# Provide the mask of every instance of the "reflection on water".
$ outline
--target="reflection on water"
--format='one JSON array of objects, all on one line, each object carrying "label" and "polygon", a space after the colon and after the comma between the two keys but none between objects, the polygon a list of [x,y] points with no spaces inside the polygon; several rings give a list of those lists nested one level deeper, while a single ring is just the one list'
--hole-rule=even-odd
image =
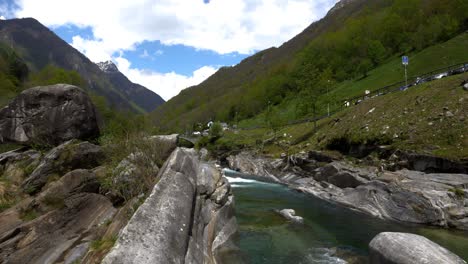
[{"label": "reflection on water", "polygon": [[[236,214],[240,229],[239,244],[243,253],[250,263],[348,263],[365,263],[368,252],[368,245],[374,236],[381,232],[408,232],[423,235],[454,252],[463,258],[468,259],[468,237],[466,233],[416,226],[412,226],[381,220],[331,204],[310,196],[290,190],[284,186],[247,179],[228,177],[234,192],[236,203]],[[304,217],[304,225],[296,225],[289,223],[277,214],[273,209],[284,209],[291,208],[295,210],[297,215]]]}]

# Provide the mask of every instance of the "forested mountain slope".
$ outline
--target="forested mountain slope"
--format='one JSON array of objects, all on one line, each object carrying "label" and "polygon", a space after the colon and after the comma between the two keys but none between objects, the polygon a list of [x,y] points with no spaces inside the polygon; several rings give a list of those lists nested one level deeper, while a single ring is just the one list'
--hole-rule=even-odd
[{"label": "forested mountain slope", "polygon": [[[320,104],[320,97],[328,91],[332,91],[339,87],[341,83],[366,78],[372,69],[389,61],[398,56],[417,52],[425,48],[450,39],[468,28],[468,2],[460,0],[384,0],[378,1],[360,0],[340,1],[322,20],[314,23],[300,34],[280,47],[264,50],[246,59],[236,66],[223,68],[207,80],[199,85],[185,90],[151,114],[157,124],[166,130],[187,130],[197,122],[203,122],[213,119],[227,121],[235,121],[252,118],[271,106],[279,105],[287,101],[296,101],[297,109],[293,118],[299,118],[310,114],[315,105]],[[438,57],[428,63],[437,64]]]}]

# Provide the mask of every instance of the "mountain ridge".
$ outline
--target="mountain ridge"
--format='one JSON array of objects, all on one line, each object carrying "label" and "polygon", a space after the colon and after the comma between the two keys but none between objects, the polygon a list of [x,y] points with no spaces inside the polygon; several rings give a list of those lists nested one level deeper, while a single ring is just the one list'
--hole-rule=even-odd
[{"label": "mountain ridge", "polygon": [[155,110],[155,104],[158,106],[164,104],[165,100],[157,94],[145,87],[139,84],[131,82],[124,74],[120,72],[117,66],[111,61],[97,63],[98,67],[106,74],[110,81],[114,86],[120,87],[120,90],[134,102],[148,112]]}]

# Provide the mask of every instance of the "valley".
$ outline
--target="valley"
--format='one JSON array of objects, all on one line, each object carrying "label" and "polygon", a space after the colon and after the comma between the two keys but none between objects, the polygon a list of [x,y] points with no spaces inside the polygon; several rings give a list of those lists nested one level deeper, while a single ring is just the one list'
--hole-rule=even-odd
[{"label": "valley", "polygon": [[[172,13],[151,27],[162,36],[142,30],[141,21],[151,21],[150,17],[133,17],[119,32],[124,36],[110,45],[101,27],[71,21],[59,25],[30,18],[0,14],[0,263],[115,264],[160,264],[321,263],[378,264],[467,264],[468,254],[468,2],[461,0],[334,0],[321,17],[290,39],[275,47],[226,54],[206,48],[206,40],[179,44],[183,36],[169,37],[180,29],[192,38],[196,23],[183,30],[182,17]],[[175,71],[159,72],[150,67],[178,64],[183,74]],[[166,101],[155,92],[162,88],[180,93]],[[219,3],[203,1],[192,8],[221,9]],[[241,57],[235,65],[214,65],[215,57],[221,61]],[[239,22],[242,30],[252,29],[259,19]],[[114,18],[106,26],[117,23],[116,15],[109,12],[102,16]],[[214,74],[201,74],[200,69],[215,69]],[[150,10],[149,4],[136,13]],[[194,61],[203,54],[206,61]],[[110,59],[98,63],[97,57]],[[84,34],[71,37],[72,31]],[[401,65],[408,56],[408,65]]]}]

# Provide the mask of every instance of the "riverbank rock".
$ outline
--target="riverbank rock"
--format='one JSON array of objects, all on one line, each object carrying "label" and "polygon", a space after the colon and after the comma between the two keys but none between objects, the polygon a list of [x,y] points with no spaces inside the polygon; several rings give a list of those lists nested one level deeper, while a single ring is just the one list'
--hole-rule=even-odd
[{"label": "riverbank rock", "polygon": [[16,142],[24,144],[35,144],[55,146],[72,139],[87,139],[99,136],[99,130],[96,111],[88,95],[81,89],[75,86],[64,84],[55,84],[57,85],[44,86],[31,88],[24,91],[19,95],[8,105],[0,110],[0,142]]},{"label": "riverbank rock", "polygon": [[43,186],[53,177],[61,177],[68,172],[75,169],[91,169],[100,165],[104,158],[104,154],[100,146],[95,145],[88,142],[80,142],[76,140],[71,140],[49,151],[27,179],[22,183],[22,187],[25,192],[29,194],[34,194],[40,191]]},{"label": "riverbank rock", "polygon": [[294,223],[302,224],[304,223],[304,219],[302,217],[298,216],[296,216],[296,213],[294,209],[284,209],[282,210],[277,211],[277,212],[286,219]]},{"label": "riverbank rock", "polygon": [[426,155],[411,153],[401,155],[401,160],[406,164],[408,164],[407,169],[414,170],[429,173],[461,173],[465,174],[468,173],[468,163],[463,164],[459,162],[457,162],[444,158]]},{"label": "riverbank rock", "polygon": [[70,172],[64,175],[63,177],[56,181],[51,183],[47,189],[42,192],[37,196],[36,201],[43,204],[48,204],[52,203],[52,206],[56,205],[72,195],[79,193],[99,193],[100,181],[99,183],[98,179],[95,174],[91,171],[83,169],[78,169]]},{"label": "riverbank rock", "polygon": [[349,165],[344,162],[335,161],[317,170],[314,178],[319,181],[326,181],[338,187],[343,188],[355,188],[366,183],[370,180],[377,177],[376,172],[375,174],[376,169],[372,169],[356,168]]},{"label": "riverbank rock", "polygon": [[155,142],[168,145],[168,149],[170,149],[170,151],[168,155],[169,156],[176,147],[177,147],[179,135],[177,134],[173,134],[169,135],[155,135],[150,137],[150,139],[155,141]]},{"label": "riverbank rock", "polygon": [[34,150],[30,150],[24,151],[21,149],[7,152],[0,154],[0,177],[9,182],[15,185],[18,185],[22,183],[25,177],[29,176],[30,173],[38,166],[41,159],[43,155],[38,151]]},{"label": "riverbank rock", "polygon": [[412,171],[404,170],[393,173],[400,179],[389,183],[378,181],[372,181],[365,185],[360,186],[352,190],[348,189],[344,191],[342,196],[335,197],[335,200],[344,205],[370,214],[382,218],[391,219],[406,222],[433,225],[443,227],[454,227],[460,229],[468,230],[468,215],[465,213],[468,205],[466,201],[464,186],[466,186],[468,179],[468,175],[462,174],[428,174]]},{"label": "riverbank rock", "polygon": [[96,231],[99,226],[112,218],[116,211],[108,199],[101,195],[90,193],[81,193],[71,196],[64,201],[63,207],[49,212],[4,233],[0,234],[0,262],[5,263],[29,263],[33,264],[54,263],[61,261],[63,256],[77,245],[88,242],[89,243],[96,238]]},{"label": "riverbank rock", "polygon": [[113,248],[103,261],[104,264],[135,263],[225,263],[231,254],[236,251],[232,239],[237,230],[237,226],[234,214],[233,198],[228,181],[223,180],[213,166],[206,163],[200,163],[195,150],[177,148],[172,154],[161,169],[159,176],[160,179],[147,199],[139,208],[122,232]]},{"label": "riverbank rock", "polygon": [[282,159],[273,160],[273,161],[255,156],[247,152],[243,152],[236,155],[232,155],[227,158],[228,164],[230,169],[246,174],[252,175],[264,178],[264,181],[274,182],[278,183],[281,182],[278,178],[283,174],[273,164],[277,163],[278,165],[282,165]]},{"label": "riverbank rock", "polygon": [[447,228],[453,228],[468,230],[468,175],[464,174],[438,173],[427,173],[409,170],[387,171],[370,166],[356,166],[344,161],[334,161],[313,171],[297,171],[306,167],[287,167],[285,161],[243,154],[237,156],[230,161],[235,168],[240,168],[240,172],[251,171],[246,173],[267,171],[271,168],[285,168],[285,170],[273,171],[279,175],[277,179],[291,188],[314,196],[324,200],[344,206],[379,218],[419,224],[423,224]]},{"label": "riverbank rock", "polygon": [[446,249],[424,237],[418,235],[403,233],[384,233],[380,233],[369,243],[370,263],[375,264],[438,264],[442,263],[447,264],[467,264],[462,259]]}]

